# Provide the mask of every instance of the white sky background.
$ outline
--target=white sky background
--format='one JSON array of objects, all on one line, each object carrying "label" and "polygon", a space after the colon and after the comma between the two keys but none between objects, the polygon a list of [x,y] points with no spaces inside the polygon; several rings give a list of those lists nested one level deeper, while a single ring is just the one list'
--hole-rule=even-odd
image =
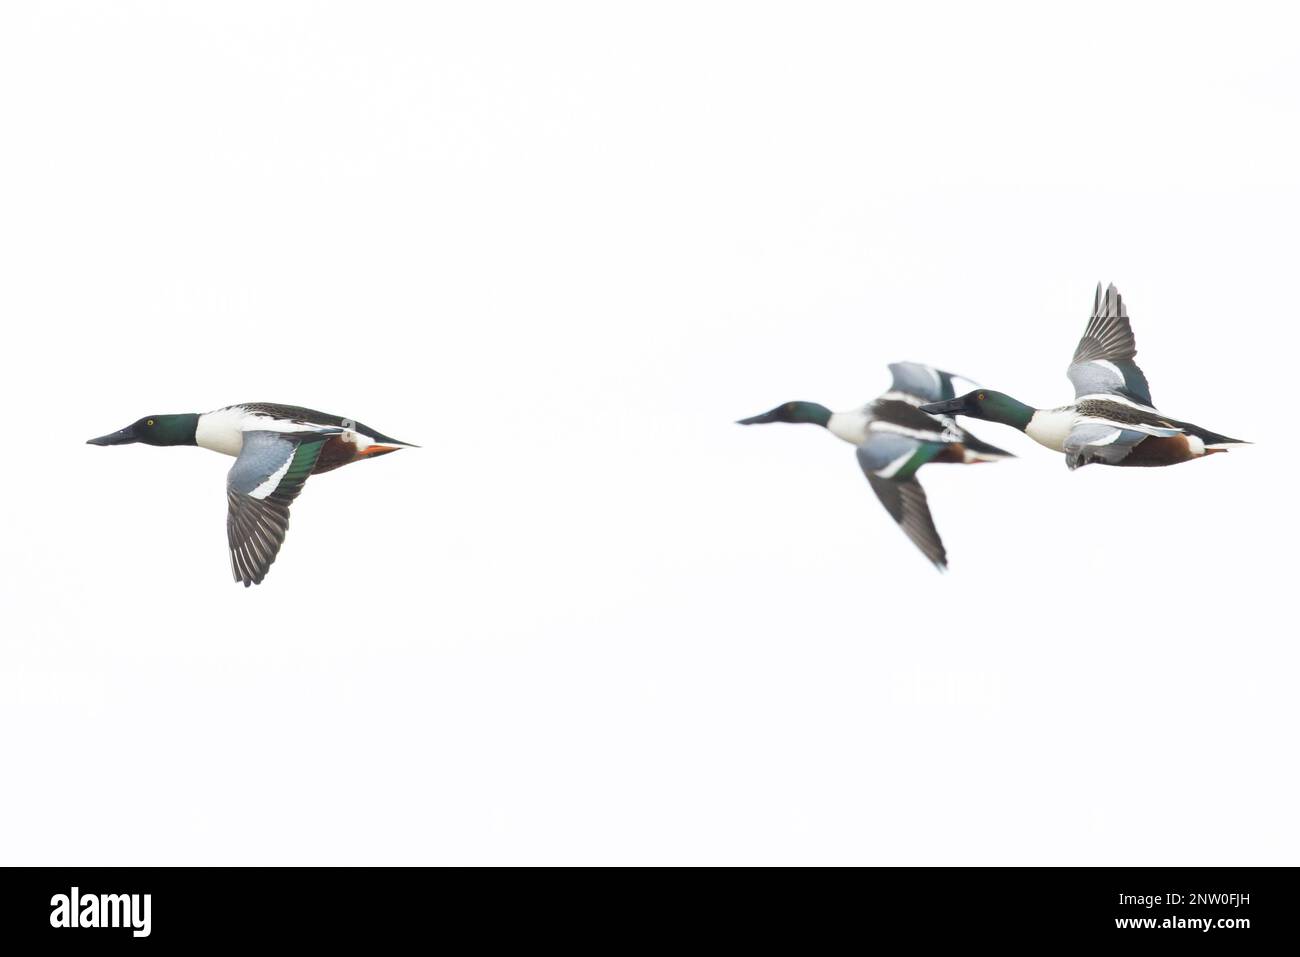
[{"label": "white sky background", "polygon": [[[688,4],[176,4],[6,3],[0,20],[0,320],[4,323],[3,636],[0,640],[0,859],[11,864],[457,863],[1295,864],[1300,846],[1293,540],[1300,67],[1284,7],[1109,7]],[[1061,458],[992,423],[972,430],[1023,457],[1002,465],[922,471],[953,570],[937,575],[876,503],[847,446],[811,427],[738,428],[732,421],[797,397],[848,409],[883,391],[889,360],[929,361],[1044,406],[1071,399],[1064,372],[1101,280],[1124,292],[1156,403],[1168,413],[1260,444],[1171,469],[1067,471]],[[199,411],[250,399],[304,404],[348,415],[423,447],[310,480],[268,582],[248,591],[229,580],[223,482],[230,460],[203,450],[83,445],[148,413]]]}]

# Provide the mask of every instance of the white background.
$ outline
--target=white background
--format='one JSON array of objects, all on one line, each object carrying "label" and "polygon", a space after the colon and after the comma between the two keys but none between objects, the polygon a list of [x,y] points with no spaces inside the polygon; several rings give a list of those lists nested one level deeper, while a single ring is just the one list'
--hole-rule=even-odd
[{"label": "white background", "polygon": [[[1297,854],[1294,388],[1300,97],[1295,25],[1280,7],[970,5],[172,3],[6,3],[0,17],[0,318],[4,328],[0,695],[0,859],[9,864],[450,863],[1296,864]],[[847,446],[811,427],[732,425],[789,398],[851,408],[884,390],[888,360],[927,360],[1044,406],[1071,399],[1065,369],[1101,279],[1124,292],[1157,404],[1168,413],[1259,444],[1171,469],[1067,471],[1061,457],[996,424],[971,428],[1023,457],[1002,465],[922,471],[953,568],[936,574],[876,504]],[[222,458],[203,450],[83,445],[148,413],[200,411],[250,399],[298,403],[350,416],[422,447],[311,480],[295,506],[290,536],[265,585],[247,590],[229,580]]]}]

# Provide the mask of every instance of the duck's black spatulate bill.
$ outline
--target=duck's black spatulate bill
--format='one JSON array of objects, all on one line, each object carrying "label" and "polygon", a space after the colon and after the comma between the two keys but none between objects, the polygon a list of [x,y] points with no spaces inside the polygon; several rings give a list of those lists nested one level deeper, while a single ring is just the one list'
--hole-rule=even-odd
[{"label": "duck's black spatulate bill", "polygon": [[962,396],[953,399],[921,405],[919,408],[922,412],[930,414],[943,414],[948,415],[963,414],[967,411],[969,404],[969,396]]},{"label": "duck's black spatulate bill", "polygon": [[102,436],[87,440],[87,444],[99,446],[107,446],[134,443],[140,441],[133,426]]}]

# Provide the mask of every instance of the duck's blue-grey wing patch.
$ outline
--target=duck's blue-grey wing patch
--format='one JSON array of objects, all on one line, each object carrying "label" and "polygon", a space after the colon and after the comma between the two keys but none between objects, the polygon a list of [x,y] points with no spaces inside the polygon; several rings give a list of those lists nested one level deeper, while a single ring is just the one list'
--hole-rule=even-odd
[{"label": "duck's blue-grey wing patch", "polygon": [[1065,440],[1064,449],[1067,467],[1071,470],[1095,462],[1117,466],[1142,440],[1150,437],[1149,433],[1100,422],[1083,421],[1076,424]]},{"label": "duck's blue-grey wing patch", "polygon": [[1076,397],[1095,394],[1117,394],[1147,406],[1153,406],[1147,379],[1134,360],[1136,353],[1135,340],[1122,298],[1113,283],[1104,292],[1098,283],[1092,317],[1078,345],[1067,374],[1075,388]]},{"label": "duck's blue-grey wing patch", "polygon": [[884,478],[892,478],[901,474],[905,476],[914,472],[919,463],[912,467],[912,460],[928,445],[935,444],[914,436],[885,431],[871,431],[863,444],[857,446],[856,453],[860,467],[868,474],[879,474]]},{"label": "duck's blue-grey wing patch", "polygon": [[919,363],[911,362],[895,362],[888,365],[892,378],[891,391],[914,397],[923,403],[943,401],[955,397],[954,378],[953,374]]},{"label": "duck's blue-grey wing patch", "polygon": [[262,581],[283,543],[288,526],[289,508],[315,466],[326,439],[315,433],[281,433],[269,431],[251,431],[244,434],[242,450],[227,476],[228,510],[227,528],[233,575],[247,587]]}]

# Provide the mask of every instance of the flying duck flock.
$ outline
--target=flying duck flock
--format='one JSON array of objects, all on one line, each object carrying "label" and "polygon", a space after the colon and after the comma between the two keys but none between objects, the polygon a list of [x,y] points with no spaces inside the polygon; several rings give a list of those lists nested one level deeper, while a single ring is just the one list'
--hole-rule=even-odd
[{"label": "flying duck flock", "polygon": [[916,363],[891,364],[892,389],[862,409],[838,413],[812,402],[789,402],[763,414],[738,421],[744,425],[778,422],[818,424],[856,447],[858,461],[878,499],[919,550],[941,571],[947,567],[946,553],[916,474],[923,464],[943,462],[969,464],[1011,458],[1011,454],[983,442],[958,426],[952,416],[963,415],[1014,427],[1048,449],[1063,453],[1069,470],[1093,463],[1116,466],[1170,466],[1227,450],[1224,446],[1250,444],[1165,415],[1155,409],[1146,377],[1135,362],[1136,346],[1125,304],[1113,283],[1104,291],[1098,283],[1092,314],[1066,374],[1075,388],[1075,402],[1054,409],[1037,409],[1000,392],[979,388],[956,397],[952,374]]},{"label": "flying duck flock", "polygon": [[116,432],[88,440],[89,445],[107,446],[139,443],[157,446],[198,446],[237,457],[227,476],[227,536],[234,580],[247,587],[262,582],[282,546],[288,526],[289,508],[309,476],[326,472],[360,460],[378,457],[413,445],[392,438],[351,419],[296,406],[267,403],[243,403],[200,414],[192,413],[147,416]]},{"label": "flying duck flock", "polygon": [[[1012,454],[979,439],[959,425],[953,416],[962,415],[1014,427],[1049,449],[1063,454],[1070,470],[1094,463],[1115,466],[1168,466],[1226,451],[1225,445],[1250,444],[1165,415],[1154,407],[1146,377],[1135,362],[1136,346],[1126,308],[1114,284],[1104,291],[1098,284],[1092,314],[1066,374],[1076,390],[1073,403],[1050,409],[1035,408],[1000,392],[979,388],[957,395],[954,374],[915,362],[890,363],[891,388],[861,408],[837,413],[815,402],[792,401],[738,422],[744,426],[777,422],[818,425],[855,447],[858,463],[881,504],[921,553],[941,571],[947,568],[947,554],[917,474],[925,464],[979,464],[1013,458]],[[233,579],[246,587],[263,582],[286,537],[290,507],[309,476],[413,446],[350,419],[289,404],[243,403],[209,412],[147,416],[116,432],[88,440],[91,445],[199,446],[236,458],[227,475],[227,535]]]}]

